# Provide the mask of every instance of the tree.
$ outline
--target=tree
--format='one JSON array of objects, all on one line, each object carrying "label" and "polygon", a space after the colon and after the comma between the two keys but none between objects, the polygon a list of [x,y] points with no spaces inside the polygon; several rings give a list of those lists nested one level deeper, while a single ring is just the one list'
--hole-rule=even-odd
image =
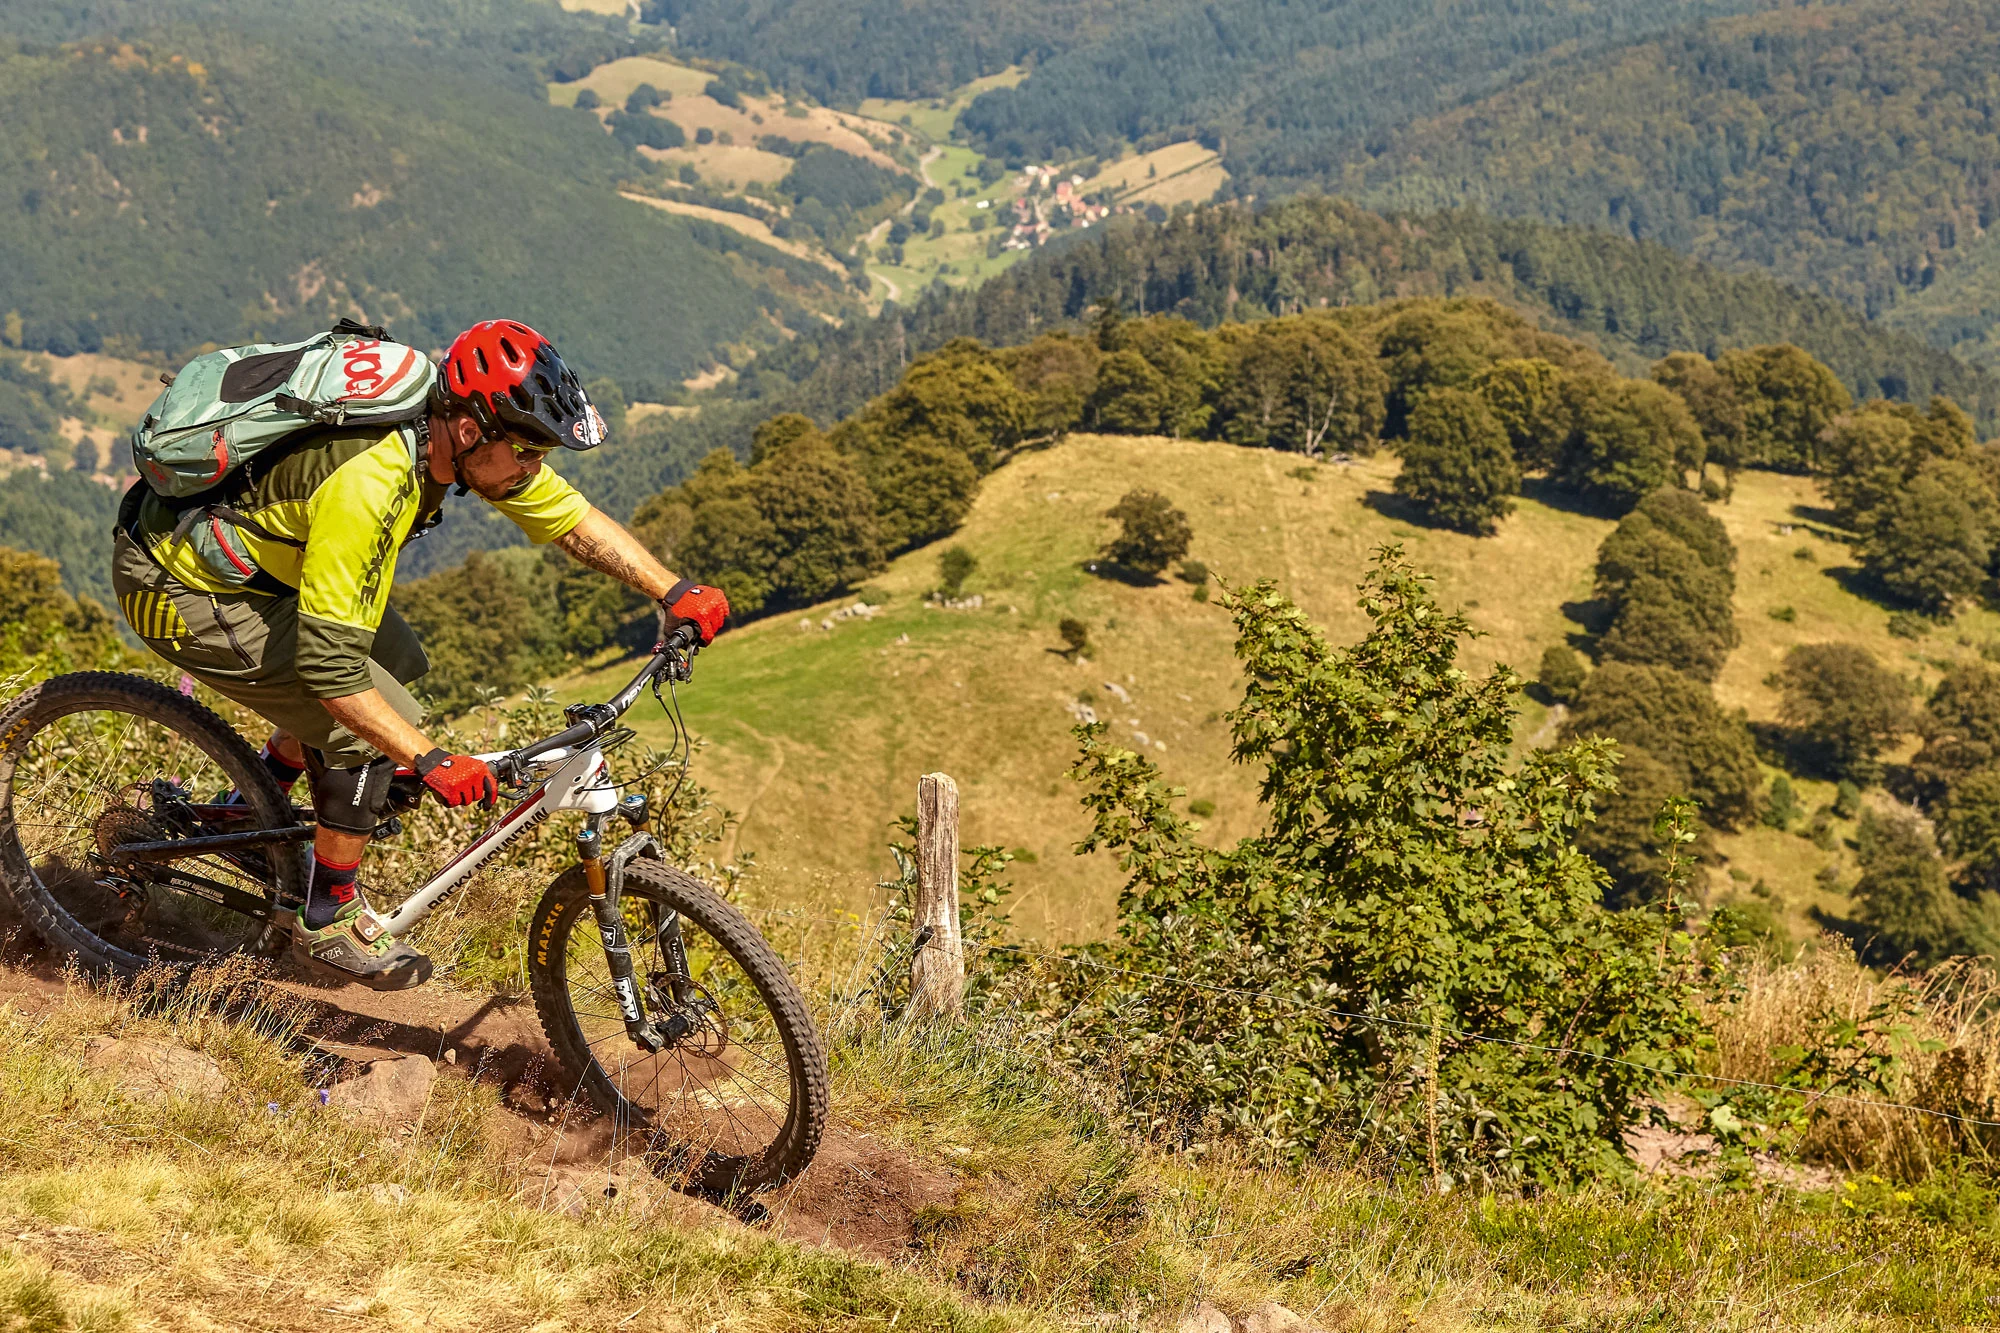
[{"label": "tree", "polygon": [[1993,497],[1985,477],[1968,463],[1939,459],[1922,464],[1906,487],[1889,498],[1871,515],[1870,530],[1862,545],[1863,569],[1891,596],[1931,614],[1948,615],[1985,582],[1994,544]]},{"label": "tree", "polygon": [[1935,794],[1975,771],[2000,764],[2000,670],[1984,662],[1961,662],[1950,667],[1925,705],[1918,727],[1925,743],[1911,763],[1917,777]]},{"label": "tree", "polygon": [[1700,804],[1703,822],[1722,829],[1739,829],[1752,819],[1763,783],[1748,730],[1742,722],[1724,713],[1706,686],[1673,668],[1609,661],[1591,673],[1576,696],[1562,732],[1566,738],[1610,737],[1628,752],[1643,750],[1667,766],[1676,794],[1690,796]]},{"label": "tree", "polygon": [[764,462],[786,447],[800,440],[819,436],[818,426],[809,416],[795,412],[787,412],[771,418],[759,424],[752,432],[751,462],[753,466]]},{"label": "tree", "polygon": [[554,572],[533,549],[515,548],[500,552],[473,551],[460,566],[397,587],[395,605],[425,641],[433,667],[415,687],[446,712],[460,711],[475,702],[483,689],[511,691],[552,671],[563,658],[563,633],[555,615]]},{"label": "tree", "polygon": [[1387,382],[1378,360],[1335,322],[1319,316],[1294,316],[1247,326],[1226,327],[1219,336],[1225,367],[1221,376],[1216,415],[1221,437],[1240,444],[1295,450],[1314,456],[1326,448],[1367,452],[1373,448],[1383,428]]},{"label": "tree", "polygon": [[34,654],[66,641],[78,655],[92,655],[117,638],[110,615],[92,597],[73,597],[62,588],[62,570],[58,562],[38,554],[0,546],[0,633],[13,636],[21,649]]},{"label": "tree", "polygon": [[752,495],[773,536],[771,601],[782,606],[805,605],[825,599],[880,570],[885,559],[877,522],[875,497],[857,469],[825,440],[809,437],[779,451],[764,465],[751,469]]},{"label": "tree", "polygon": [[1186,515],[1163,496],[1150,490],[1133,489],[1104,514],[1121,524],[1121,530],[1104,548],[1104,556],[1116,564],[1140,574],[1155,576],[1187,553],[1193,535]]},{"label": "tree", "polygon": [[1098,368],[1102,355],[1094,342],[1066,332],[1045,334],[1021,346],[997,352],[998,361],[1008,372],[1025,399],[1028,436],[1038,438],[1057,438],[1080,425],[1095,391]]},{"label": "tree", "polygon": [[1497,335],[1493,323],[1482,310],[1419,303],[1394,315],[1381,332],[1378,343],[1380,362],[1388,377],[1385,387],[1386,437],[1399,439],[1407,430],[1411,413],[1422,396],[1439,387],[1463,387],[1511,350]]},{"label": "tree", "polygon": [[1129,349],[1111,352],[1097,368],[1096,387],[1088,407],[1088,417],[1100,431],[1129,434],[1161,434],[1168,407],[1168,387],[1166,379],[1143,355]]},{"label": "tree", "polygon": [[954,339],[939,351],[912,363],[897,386],[876,402],[873,414],[889,439],[926,438],[963,454],[981,475],[996,465],[1001,455],[1023,438],[1028,422],[1028,404],[1020,389],[987,349],[973,339]]},{"label": "tree", "polygon": [[1863,953],[1873,962],[1887,965],[1907,961],[1926,968],[1970,950],[1971,916],[1964,901],[1953,892],[1933,837],[1919,820],[1906,813],[1884,815],[1871,811],[1864,815],[1859,835],[1860,878],[1853,891],[1857,921],[1874,934]]},{"label": "tree", "polygon": [[1403,467],[1393,486],[1433,522],[1478,536],[1491,533],[1499,520],[1513,511],[1521,477],[1506,429],[1478,392],[1440,387],[1420,399],[1410,417],[1408,440],[1403,448]]},{"label": "tree", "polygon": [[1952,786],[1939,823],[1952,854],[1963,861],[1967,879],[1979,890],[2000,890],[2000,766],[1971,771]]},{"label": "tree", "polygon": [[852,419],[834,430],[830,438],[835,447],[855,460],[874,495],[878,534],[886,551],[898,551],[950,533],[964,520],[978,491],[979,477],[973,462],[962,451],[923,433],[889,439],[877,426]]},{"label": "tree", "polygon": [[1138,352],[1158,374],[1163,384],[1157,430],[1175,438],[1201,437],[1207,429],[1214,410],[1211,400],[1217,389],[1219,372],[1218,351],[1214,337],[1188,320],[1173,315],[1120,321],[1110,335],[1112,350]]},{"label": "tree", "polygon": [[1577,376],[1567,381],[1566,392],[1572,426],[1551,479],[1620,513],[1629,509],[1648,493],[1677,482],[1683,469],[1698,469],[1702,460],[1702,436],[1686,406],[1675,396],[1653,383],[1594,376]]},{"label": "tree", "polygon": [[1795,733],[1813,762],[1830,776],[1865,783],[1880,779],[1879,755],[1914,724],[1906,681],[1880,665],[1866,649],[1852,643],[1824,643],[1791,647],[1771,683],[1781,692],[1780,721]]},{"label": "tree", "polygon": [[[1610,748],[1590,741],[1511,762],[1514,676],[1470,677],[1455,661],[1469,624],[1435,604],[1428,581],[1387,551],[1361,589],[1372,627],[1360,644],[1338,650],[1268,582],[1222,598],[1235,619],[1245,680],[1242,703],[1229,715],[1238,757],[1263,769],[1260,828],[1228,849],[1205,844],[1176,808],[1181,795],[1147,759],[1087,726],[1077,770],[1094,824],[1081,849],[1115,851],[1130,877],[1119,898],[1120,932],[1097,968],[1076,968],[1070,1036],[1100,1074],[1116,1067],[1131,1105],[1176,1108],[1189,1138],[1239,1132],[1291,1156],[1309,1158],[1371,1124],[1392,1141],[1429,1143],[1451,1179],[1556,1183],[1611,1166],[1661,1071],[1693,1061],[1696,1030],[1685,938],[1658,912],[1617,919],[1598,908],[1604,877],[1573,842],[1591,799],[1610,785]],[[1649,1053],[1632,1064],[1568,1061],[1543,1049],[1551,1032],[1590,1050]],[[1401,1095],[1416,1059],[1435,1061],[1437,1098]],[[1435,1032],[1474,1032],[1520,1045],[1436,1043]],[[1392,1019],[1366,1026],[1314,1017],[1334,1008]],[[1149,979],[1162,973],[1189,983],[1168,990]]]},{"label": "tree", "polygon": [[1829,368],[1798,347],[1788,343],[1725,351],[1716,364],[1719,372],[1731,385],[1744,410],[1746,461],[1786,470],[1809,471],[1819,465],[1819,438],[1852,403],[1851,395]]},{"label": "tree", "polygon": [[[1669,890],[1655,830],[1656,818],[1669,800],[1686,795],[1686,785],[1675,767],[1643,749],[1621,747],[1614,788],[1595,797],[1591,820],[1576,833],[1577,847],[1597,862],[1609,876],[1600,900],[1607,909],[1620,910],[1661,905]],[[1694,849],[1703,856],[1712,852],[1713,837],[1703,836]]]},{"label": "tree", "polygon": [[1564,371],[1539,358],[1509,358],[1496,362],[1473,378],[1470,385],[1485,401],[1506,430],[1518,464],[1524,470],[1546,469],[1554,464],[1570,429],[1567,404],[1563,392]]},{"label": "tree", "polygon": [[1838,523],[1859,532],[1869,530],[1877,513],[1906,485],[1910,475],[1916,410],[1909,405],[1875,399],[1840,417],[1829,430],[1821,454],[1826,472],[1821,486],[1833,507]]},{"label": "tree", "polygon": [[1607,537],[1600,550],[1596,573],[1596,592],[1610,604],[1610,623],[1598,647],[1606,659],[1644,665],[1674,667],[1705,680],[1712,680],[1740,639],[1733,612],[1733,544],[1696,498],[1684,492],[1660,491],[1648,497]]},{"label": "tree", "polygon": [[1651,378],[1683,400],[1703,436],[1706,460],[1720,465],[1730,479],[1743,466],[1747,427],[1746,414],[1733,382],[1722,374],[1708,358],[1697,353],[1675,352],[1652,365]]}]

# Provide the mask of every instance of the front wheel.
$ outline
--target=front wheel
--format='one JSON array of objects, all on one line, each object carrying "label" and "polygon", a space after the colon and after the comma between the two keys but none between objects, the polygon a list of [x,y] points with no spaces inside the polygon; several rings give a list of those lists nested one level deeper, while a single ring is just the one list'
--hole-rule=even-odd
[{"label": "front wheel", "polygon": [[625,870],[620,905],[642,1009],[660,1047],[656,1052],[634,1041],[623,1023],[582,867],[574,867],[554,881],[536,908],[529,941],[529,977],[538,1012],[565,1077],[565,1094],[594,1108],[611,1150],[638,1153],[654,1173],[679,1186],[717,1193],[771,1188],[804,1169],[818,1146],[828,1113],[826,1060],[803,999],[783,965],[752,925],[708,886],[655,860],[634,860]]}]

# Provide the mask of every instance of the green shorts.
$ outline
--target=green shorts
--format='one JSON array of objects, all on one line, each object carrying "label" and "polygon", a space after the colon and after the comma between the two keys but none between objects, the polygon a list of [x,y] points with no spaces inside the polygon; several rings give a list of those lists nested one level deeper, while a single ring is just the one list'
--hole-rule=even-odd
[{"label": "green shorts", "polygon": [[[191,589],[162,570],[123,530],[115,535],[112,580],[120,611],[148,648],[195,679],[253,711],[323,754],[331,768],[357,767],[382,753],[338,723],[319,700],[306,692],[295,671],[298,610],[297,596],[276,596],[255,592],[208,594]],[[376,690],[412,725],[421,725],[423,711],[405,687],[429,671],[429,662],[413,629],[392,609],[387,609],[378,630],[366,665]]]}]

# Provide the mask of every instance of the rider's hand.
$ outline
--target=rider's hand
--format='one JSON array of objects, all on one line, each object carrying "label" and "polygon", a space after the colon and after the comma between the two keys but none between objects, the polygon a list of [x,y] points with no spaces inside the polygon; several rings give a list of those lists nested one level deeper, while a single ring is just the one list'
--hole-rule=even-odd
[{"label": "rider's hand", "polygon": [[691,623],[697,627],[703,646],[711,643],[729,615],[729,603],[721,590],[682,579],[660,601],[659,643],[663,645],[670,633],[684,623]]},{"label": "rider's hand", "polygon": [[449,807],[459,807],[477,802],[490,809],[496,803],[498,783],[490,768],[476,756],[450,754],[438,747],[414,759],[414,770],[424,785]]}]

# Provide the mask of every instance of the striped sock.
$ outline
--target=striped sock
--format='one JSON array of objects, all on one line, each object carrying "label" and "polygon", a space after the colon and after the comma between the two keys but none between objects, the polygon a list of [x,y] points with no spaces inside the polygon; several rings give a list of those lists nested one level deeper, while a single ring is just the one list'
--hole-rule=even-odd
[{"label": "striped sock", "polygon": [[308,895],[304,911],[304,923],[309,930],[320,930],[330,924],[343,908],[354,900],[358,892],[357,876],[361,858],[344,865],[332,862],[322,856],[315,856]]}]

